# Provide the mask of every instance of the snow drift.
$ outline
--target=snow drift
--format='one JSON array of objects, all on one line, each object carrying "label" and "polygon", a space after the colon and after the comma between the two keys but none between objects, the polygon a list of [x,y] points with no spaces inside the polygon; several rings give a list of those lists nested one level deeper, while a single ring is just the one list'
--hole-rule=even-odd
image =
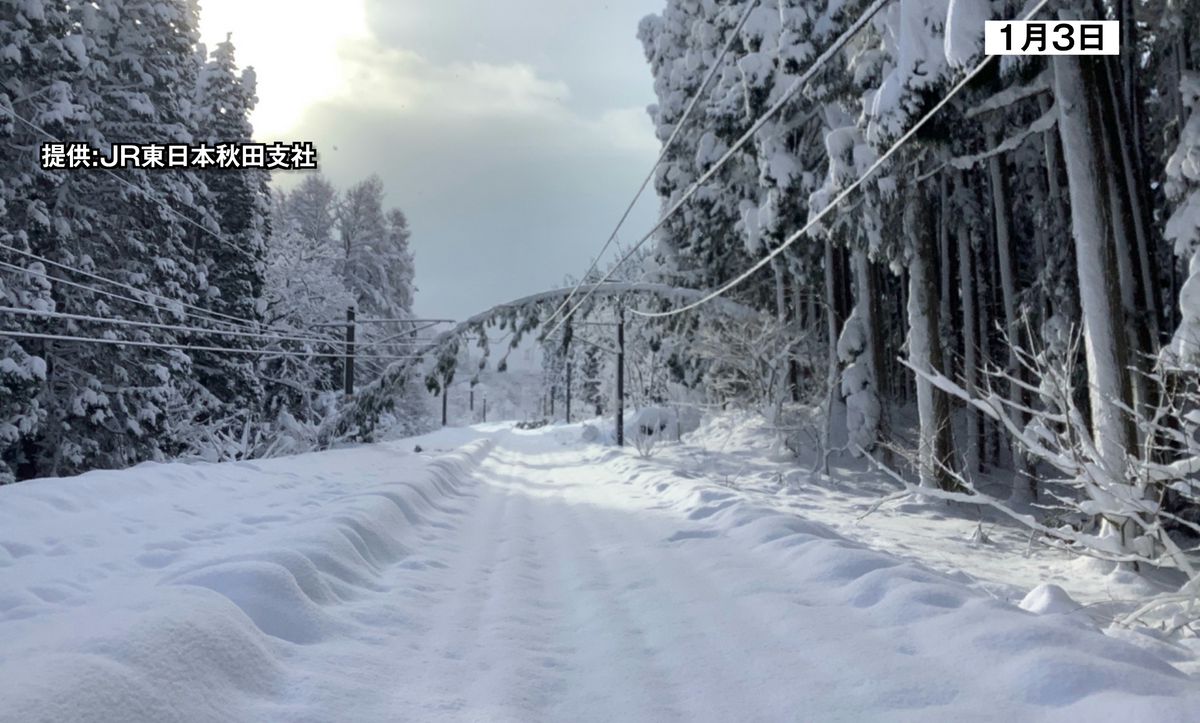
[{"label": "snow drift", "polygon": [[128,471],[91,473],[75,478],[32,481],[0,490],[0,721],[18,723],[77,721],[137,722],[262,720],[262,706],[288,694],[286,670],[296,648],[364,634],[344,604],[381,587],[378,578],[383,567],[415,554],[402,539],[416,527],[453,512],[467,474],[492,445],[482,440],[438,459],[400,452],[399,445],[357,448],[251,464],[145,464]]}]

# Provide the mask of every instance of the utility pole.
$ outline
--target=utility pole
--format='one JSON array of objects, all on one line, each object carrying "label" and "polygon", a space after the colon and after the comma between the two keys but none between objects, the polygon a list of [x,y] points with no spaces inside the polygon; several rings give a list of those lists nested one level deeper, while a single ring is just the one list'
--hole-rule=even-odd
[{"label": "utility pole", "polygon": [[624,373],[625,351],[624,328],[624,311],[623,304],[618,300],[618,330],[617,341],[618,345],[617,364],[617,377],[616,381],[617,391],[616,417],[615,422],[617,446],[624,446],[624,428],[623,421],[624,399]]},{"label": "utility pole", "polygon": [[442,425],[443,427],[447,426],[447,410],[448,388],[448,384],[443,383],[442,388]]},{"label": "utility pole", "polygon": [[487,421],[487,401],[486,397],[483,398],[482,415],[482,421],[485,422]]},{"label": "utility pole", "polygon": [[351,305],[347,310],[347,317],[345,339],[344,382],[344,393],[347,400],[352,399],[354,392],[354,365],[355,343],[355,308]]},{"label": "utility pole", "polygon": [[469,392],[469,410],[473,412],[474,410],[474,392],[472,388]]},{"label": "utility pole", "polygon": [[550,410],[549,415],[552,420],[555,414],[555,405],[556,387],[552,385],[550,388],[550,398],[549,396]]},{"label": "utility pole", "polygon": [[573,337],[573,329],[571,322],[573,317],[569,315],[564,328],[561,354],[566,367],[565,411],[565,422],[570,425],[571,417],[571,373],[572,375],[571,364],[570,343]]}]

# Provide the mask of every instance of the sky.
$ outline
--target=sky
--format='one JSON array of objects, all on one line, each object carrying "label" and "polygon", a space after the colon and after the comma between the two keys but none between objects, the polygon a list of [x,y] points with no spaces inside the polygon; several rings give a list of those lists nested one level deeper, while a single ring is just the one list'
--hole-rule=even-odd
[{"label": "sky", "polygon": [[[604,243],[653,164],[660,147],[644,108],[655,101],[650,72],[635,34],[641,17],[662,11],[664,0],[367,0],[337,4],[322,0],[291,0],[285,13],[274,0],[201,0],[202,39],[211,48],[232,31],[238,65],[255,67],[260,101],[252,117],[258,140],[314,141],[322,172],[342,190],[376,172],[385,183],[387,205],[402,209],[410,221],[417,268],[416,312],[424,317],[462,319],[500,303],[561,285],[567,275],[580,276]],[[652,225],[659,205],[650,188],[617,237],[623,242],[637,241]],[[287,189],[301,180],[301,171],[276,174],[275,183]]]}]

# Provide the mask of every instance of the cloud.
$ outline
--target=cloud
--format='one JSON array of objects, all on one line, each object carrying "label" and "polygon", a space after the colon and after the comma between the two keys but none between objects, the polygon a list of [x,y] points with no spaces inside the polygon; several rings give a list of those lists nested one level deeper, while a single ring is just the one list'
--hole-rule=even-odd
[{"label": "cloud", "polygon": [[655,134],[654,126],[645,108],[635,107],[609,110],[604,112],[599,120],[594,123],[597,134],[607,138],[610,145],[621,149],[659,152],[661,145]]},{"label": "cloud", "polygon": [[639,19],[650,13],[662,12],[664,0],[557,0],[503,0],[364,0],[365,19],[375,37],[387,46],[412,50],[436,63],[477,62],[500,65],[516,62],[534,67],[540,77],[563,81],[576,92],[566,104],[578,113],[596,115],[608,109],[631,107],[649,102],[652,79],[636,34]]},{"label": "cloud", "polygon": [[[417,305],[421,313],[464,318],[492,305],[560,284],[566,274],[580,274],[601,245],[654,161],[655,151],[595,142],[600,126],[585,128],[592,136],[581,136],[579,123],[544,116],[397,113],[389,107],[363,108],[327,101],[311,107],[296,128],[297,136],[317,143],[322,171],[343,189],[375,171],[384,179],[388,203],[404,210],[412,226],[417,265]],[[650,228],[658,203],[651,192],[632,215],[621,236],[624,241]],[[289,186],[299,181],[299,174],[279,174],[281,185]]]},{"label": "cloud", "polygon": [[[561,284],[566,274],[581,274],[609,234],[653,163],[660,147],[643,106],[653,101],[652,81],[633,35],[641,13],[635,5],[658,0],[619,0],[625,15],[613,17],[606,4],[563,5],[538,14],[536,0],[513,0],[530,12],[516,25],[500,22],[514,12],[508,5],[465,0],[380,2],[367,0],[367,35],[345,37],[334,44],[338,82],[335,91],[310,100],[288,129],[288,139],[315,142],[322,172],[343,189],[376,172],[384,180],[388,204],[402,209],[410,220],[417,265],[417,311],[430,316],[464,318],[490,306]],[[635,209],[620,236],[622,242],[638,238],[653,222],[659,204],[651,191]],[[300,173],[283,173],[275,178],[286,189],[300,180]]]},{"label": "cloud", "polygon": [[316,99],[331,96],[338,88],[336,45],[343,38],[362,38],[369,35],[362,6],[356,3],[330,3],[325,0],[290,0],[286,12],[281,12],[277,0],[204,0],[200,19],[203,43],[211,50],[231,32],[238,62],[241,67],[254,66],[257,75],[259,103],[252,117],[257,136],[265,140],[280,138],[309,103]]},{"label": "cloud", "polygon": [[332,101],[354,107],[384,109],[407,114],[444,114],[458,116],[537,116],[565,121],[571,115],[563,103],[571,96],[566,83],[539,78],[532,66],[521,63],[452,62],[444,65],[435,63],[410,50],[387,47],[374,38],[362,39],[345,39],[337,45],[342,77],[339,89]]}]

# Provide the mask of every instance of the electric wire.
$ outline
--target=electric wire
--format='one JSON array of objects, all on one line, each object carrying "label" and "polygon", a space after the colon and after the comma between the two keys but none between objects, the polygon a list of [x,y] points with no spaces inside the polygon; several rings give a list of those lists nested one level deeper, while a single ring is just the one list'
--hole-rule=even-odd
[{"label": "electric wire", "polygon": [[[146,301],[137,299],[66,279],[52,278],[52,282],[88,291],[119,300],[142,305],[160,312],[176,313],[188,318],[192,318],[207,322],[215,320],[189,313],[171,310]],[[246,332],[245,335],[257,337],[273,341],[291,341],[316,344],[341,344],[341,340],[331,338],[278,335],[264,335],[259,332]],[[33,274],[29,269],[5,262],[0,261],[0,269],[25,274]],[[183,327],[189,331],[208,331],[232,335],[244,335],[226,331],[193,327]],[[173,326],[151,322],[138,322],[138,324],[145,324],[169,328]],[[88,317],[88,320],[99,321],[114,321],[98,317]],[[29,310],[17,310],[12,313],[23,313]]]},{"label": "electric wire", "polygon": [[[927,113],[920,119],[904,134],[860,176],[849,186],[842,191],[801,229],[790,236],[777,248],[736,278],[696,301],[679,308],[661,312],[646,312],[630,310],[636,315],[648,318],[660,318],[672,316],[694,309],[722,295],[747,279],[793,244],[837,205],[860,185],[885,162],[926,123],[993,60],[993,56],[987,56],[966,75]],[[1050,0],[1040,0],[1021,20],[1026,21],[1043,8]]]},{"label": "electric wire", "polygon": [[[43,263],[130,291],[136,294],[142,294],[160,299],[170,304],[178,304],[184,308],[197,311],[215,318],[207,318],[206,321],[223,323],[252,329],[257,326],[253,321],[203,308],[147,290],[143,290],[103,276],[67,265],[10,245],[0,243],[0,249],[11,251]],[[158,305],[150,305],[155,308],[164,309]],[[165,311],[172,311],[166,307]]]},{"label": "electric wire", "polygon": [[[616,264],[598,281],[592,287],[576,305],[569,310],[563,318],[569,318],[576,311],[588,300],[598,286],[606,281],[670,218],[699,190],[700,186],[713,176],[766,122],[778,112],[805,83],[884,7],[893,0],[875,0],[861,16],[816,59],[806,72],[795,80],[783,94],[725,153],[715,164],[690,186],[687,190],[638,242],[618,260]],[[551,337],[561,326],[564,319],[560,319],[554,328],[546,334]]]},{"label": "electric wire", "polygon": [[721,67],[725,57],[747,21],[753,9],[759,4],[760,0],[752,0],[729,36],[725,44],[690,100],[683,113],[663,147],[658,157],[625,210],[611,234],[571,292],[549,317],[545,323],[551,322],[567,307],[574,296],[580,290],[607,250],[616,238],[619,231],[665,158],[670,149],[698,102]]},{"label": "electric wire", "polygon": [[[116,318],[107,318],[60,312],[24,308],[0,306],[0,313],[29,316],[101,323],[142,328],[149,328],[200,334],[252,338],[264,341],[311,341],[298,337],[278,337],[243,331],[210,329]],[[344,343],[342,340],[312,340],[318,343],[327,345]]]},{"label": "electric wire", "polygon": [[[274,357],[329,358],[353,358],[354,354],[338,353],[312,353],[254,349],[245,349],[139,341],[77,336],[15,331],[6,329],[0,329],[0,336],[20,338],[80,342],[113,345],[188,351],[203,351],[221,353],[233,353]],[[404,360],[420,359],[419,355],[411,356],[372,356],[371,359]]]}]

